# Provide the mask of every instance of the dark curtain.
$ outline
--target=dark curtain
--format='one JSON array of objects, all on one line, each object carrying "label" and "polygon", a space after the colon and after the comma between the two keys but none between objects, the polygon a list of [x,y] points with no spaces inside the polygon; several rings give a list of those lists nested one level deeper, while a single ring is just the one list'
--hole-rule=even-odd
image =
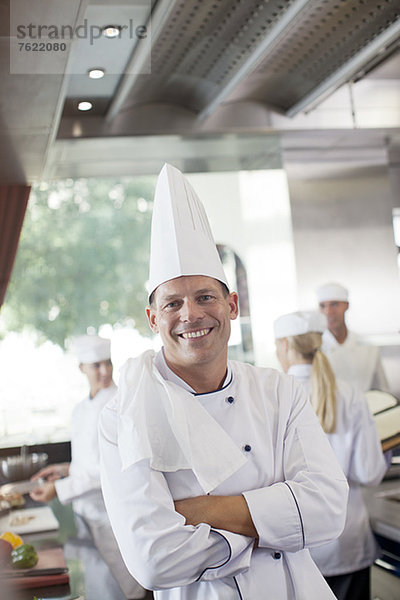
[{"label": "dark curtain", "polygon": [[19,239],[30,192],[30,187],[22,185],[0,185],[0,307],[4,300],[8,284],[11,274],[18,246]]}]

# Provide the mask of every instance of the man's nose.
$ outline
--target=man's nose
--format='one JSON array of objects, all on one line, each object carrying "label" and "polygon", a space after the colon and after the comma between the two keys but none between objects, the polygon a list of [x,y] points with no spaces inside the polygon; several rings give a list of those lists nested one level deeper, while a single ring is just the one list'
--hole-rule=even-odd
[{"label": "man's nose", "polygon": [[194,301],[187,298],[182,305],[180,313],[181,321],[194,322],[200,319],[204,316],[204,312],[202,308]]}]

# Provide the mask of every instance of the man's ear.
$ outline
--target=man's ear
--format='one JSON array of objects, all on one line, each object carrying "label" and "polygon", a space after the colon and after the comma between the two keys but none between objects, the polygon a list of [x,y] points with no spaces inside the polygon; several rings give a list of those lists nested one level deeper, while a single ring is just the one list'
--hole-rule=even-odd
[{"label": "man's ear", "polygon": [[346,305],[345,312],[348,310],[349,306],[349,302],[345,302]]},{"label": "man's ear", "polygon": [[159,333],[159,329],[157,324],[157,320],[155,311],[153,310],[151,306],[147,306],[149,307],[146,307],[146,314],[148,319],[149,325],[153,333]]},{"label": "man's ear", "polygon": [[230,318],[231,320],[235,320],[238,316],[239,312],[238,301],[238,294],[235,292],[231,292],[229,295],[228,299],[230,310]]}]

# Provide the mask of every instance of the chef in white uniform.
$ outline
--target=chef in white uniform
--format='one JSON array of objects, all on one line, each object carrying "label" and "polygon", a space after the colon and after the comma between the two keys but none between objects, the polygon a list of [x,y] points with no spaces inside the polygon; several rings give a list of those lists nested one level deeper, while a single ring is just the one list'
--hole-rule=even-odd
[{"label": "chef in white uniform", "polygon": [[364,392],[373,389],[389,391],[388,382],[382,365],[379,348],[366,344],[354,333],[349,331],[345,322],[345,314],[349,307],[349,297],[348,290],[339,283],[328,283],[319,287],[316,292],[320,310],[327,318],[327,328],[324,332],[322,349],[328,358],[336,376],[343,380],[360,387]]},{"label": "chef in white uniform", "polygon": [[88,377],[89,395],[74,407],[71,418],[71,463],[60,463],[46,466],[31,479],[45,478],[45,484],[31,492],[31,496],[35,501],[48,502],[57,496],[62,505],[72,503],[78,529],[81,534],[89,534],[124,592],[128,598],[143,598],[146,592],[128,573],[121,557],[109,523],[101,490],[99,462],[98,429],[99,415],[106,403],[116,395],[117,387],[113,380],[113,367],[111,359],[111,341],[95,335],[85,335],[74,339],[74,347],[80,370]]},{"label": "chef in white uniform", "polygon": [[379,549],[369,525],[369,517],[362,497],[362,486],[379,484],[387,468],[375,424],[369,410],[366,398],[360,390],[336,379],[327,359],[321,350],[322,334],[326,327],[326,319],[316,311],[304,311],[283,315],[274,322],[277,354],[285,372],[295,377],[310,395],[311,401],[349,483],[350,488],[346,522],[343,533],[336,540],[311,549],[311,555],[339,600],[370,600],[369,569],[379,554]]},{"label": "chef in white uniform", "polygon": [[163,348],[157,355],[150,351],[128,361],[121,370],[118,395],[103,409],[100,420],[101,480],[106,507],[127,568],[141,584],[154,591],[157,600],[261,600],[326,600],[335,598],[312,559],[308,549],[330,541],[340,534],[344,525],[348,490],[347,482],[301,385],[277,371],[226,360],[231,321],[238,316],[238,297],[228,286],[203,206],[188,182],[176,168],[165,164],[158,178],[153,215],[149,285],[150,303],[146,310],[152,331],[161,333]]}]

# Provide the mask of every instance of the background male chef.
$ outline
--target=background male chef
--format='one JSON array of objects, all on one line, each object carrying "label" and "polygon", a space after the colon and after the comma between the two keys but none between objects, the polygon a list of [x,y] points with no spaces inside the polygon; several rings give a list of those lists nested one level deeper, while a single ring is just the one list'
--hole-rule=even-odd
[{"label": "background male chef", "polygon": [[238,295],[230,292],[201,201],[182,174],[172,166],[164,165],[157,182],[152,227],[148,318],[152,331],[160,333],[164,346],[156,356],[151,350],[127,362],[121,371],[118,396],[105,407],[100,418],[101,479],[106,506],[123,557],[131,573],[146,587],[155,590],[155,599],[184,600],[273,599],[321,600],[335,598],[311,558],[307,548],[324,543],[339,535],[344,525],[348,485],[305,394],[295,380],[272,370],[226,360],[231,321],[238,316]]},{"label": "background male chef", "polygon": [[48,502],[57,496],[62,504],[72,503],[79,532],[89,533],[127,598],[143,598],[146,592],[128,573],[121,557],[107,517],[101,490],[100,481],[98,435],[98,422],[100,413],[105,404],[116,394],[117,388],[113,380],[113,367],[111,359],[111,341],[95,335],[86,335],[75,338],[74,347],[81,371],[87,378],[89,385],[89,395],[74,407],[71,419],[71,463],[60,463],[47,466],[34,475],[33,479],[45,478],[45,484],[31,492],[31,496],[35,501]]},{"label": "background male chef", "polygon": [[349,297],[348,290],[339,283],[328,283],[319,287],[316,292],[320,310],[327,318],[328,328],[323,334],[323,340],[322,351],[326,354],[337,377],[358,387],[363,391],[374,389],[389,391],[389,385],[382,365],[379,348],[366,344],[354,333],[348,330],[345,320],[345,314],[349,307]]}]

